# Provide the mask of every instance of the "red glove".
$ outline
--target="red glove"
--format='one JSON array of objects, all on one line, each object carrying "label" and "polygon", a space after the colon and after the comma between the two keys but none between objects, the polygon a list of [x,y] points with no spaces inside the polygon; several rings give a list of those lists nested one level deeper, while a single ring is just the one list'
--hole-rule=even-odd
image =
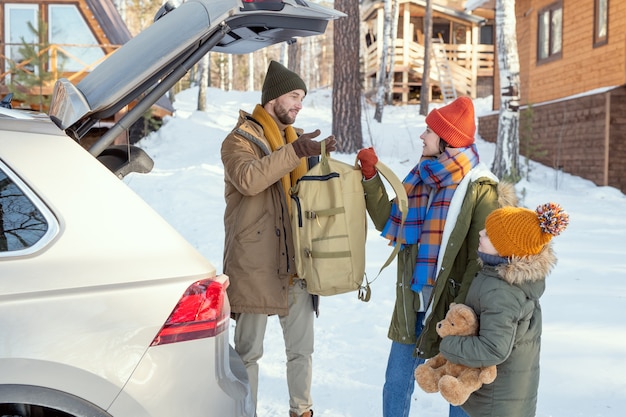
[{"label": "red glove", "polygon": [[374,165],[378,162],[378,158],[373,148],[369,147],[360,150],[357,155],[357,159],[359,160],[361,166],[361,170],[363,175],[366,180],[370,179],[376,175],[377,171]]}]

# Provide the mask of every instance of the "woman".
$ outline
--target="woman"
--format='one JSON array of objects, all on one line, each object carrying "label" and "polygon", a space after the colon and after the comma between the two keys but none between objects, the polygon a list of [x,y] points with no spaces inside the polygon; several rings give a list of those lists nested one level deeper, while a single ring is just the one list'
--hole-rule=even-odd
[{"label": "woman", "polygon": [[[368,212],[378,230],[394,244],[402,245],[398,257],[396,301],[388,336],[392,341],[383,391],[383,417],[408,417],[414,385],[414,370],[421,362],[437,354],[440,339],[435,330],[436,323],[442,320],[452,302],[462,303],[472,280],[479,268],[477,260],[478,232],[483,229],[486,216],[499,206],[499,192],[506,199],[515,199],[512,185],[499,185],[497,178],[481,162],[474,142],[475,124],[473,103],[468,97],[460,97],[448,105],[430,112],[426,118],[427,130],[419,137],[425,142],[420,160],[403,181],[409,200],[409,209],[403,229],[399,227],[400,214],[394,202],[390,201],[382,181],[376,172],[375,165],[378,159],[372,148],[359,150],[358,157],[364,178],[363,182]],[[460,407],[450,407],[450,417],[467,416]]]}]

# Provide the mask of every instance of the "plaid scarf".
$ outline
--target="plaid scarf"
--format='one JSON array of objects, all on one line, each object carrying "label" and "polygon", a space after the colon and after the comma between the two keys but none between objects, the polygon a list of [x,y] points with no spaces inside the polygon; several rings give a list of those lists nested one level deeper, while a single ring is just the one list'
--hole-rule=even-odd
[{"label": "plaid scarf", "polygon": [[464,148],[448,148],[436,159],[424,160],[414,167],[403,181],[404,186],[407,192],[409,208],[401,236],[397,236],[401,215],[394,201],[390,216],[381,234],[390,240],[390,244],[419,244],[417,257],[411,285],[413,291],[420,292],[424,285],[434,285],[436,278],[436,265],[446,219],[450,202],[458,185],[466,174],[480,162],[476,147],[472,145]]}]

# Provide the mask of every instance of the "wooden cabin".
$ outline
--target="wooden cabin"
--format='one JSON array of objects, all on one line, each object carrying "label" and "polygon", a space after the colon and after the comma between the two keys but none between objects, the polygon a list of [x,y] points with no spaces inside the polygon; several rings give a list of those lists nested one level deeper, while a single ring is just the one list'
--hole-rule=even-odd
[{"label": "wooden cabin", "polygon": [[[75,85],[92,69],[132,38],[131,34],[115,6],[112,0],[0,0],[0,99],[16,90],[27,98],[23,100],[13,100],[13,107],[29,108],[41,111],[47,111],[46,99],[51,96],[55,81],[60,78],[67,78]],[[169,101],[163,97],[153,109],[152,116],[159,118],[172,113],[173,109]]]},{"label": "wooden cabin", "polygon": [[[612,186],[626,192],[626,126],[626,2],[611,0],[516,0],[516,29],[520,66],[521,119],[526,113],[531,129],[530,139],[524,139],[520,129],[520,153],[524,154],[526,147],[524,140],[530,140],[535,151],[530,158],[555,169],[556,173],[563,171],[586,178],[601,186]],[[484,139],[496,142],[500,96],[494,93],[494,113],[479,118],[479,133]],[[494,91],[499,91],[497,76]]]},{"label": "wooden cabin", "polygon": [[[431,100],[449,101],[459,95],[475,98],[492,95],[494,62],[493,45],[493,9],[481,9],[482,15],[465,12],[460,1],[448,0],[435,0],[432,9],[433,21],[432,50],[430,70]],[[407,103],[419,101],[424,65],[424,45],[425,35],[423,31],[426,1],[422,0],[399,0],[399,10],[397,26],[397,35],[394,47],[394,77],[393,90],[394,102]],[[375,88],[377,74],[380,68],[381,56],[383,44],[384,10],[382,1],[365,0],[361,7],[362,12],[361,17],[365,33],[364,69],[365,75],[365,91],[370,92]]]},{"label": "wooden cabin", "polygon": [[40,56],[46,56],[48,60],[43,69],[50,74],[50,79],[46,79],[41,91],[33,91],[32,94],[50,95],[56,79],[65,77],[74,83],[78,81],[95,66],[132,37],[112,2],[108,0],[14,0],[8,1],[0,0],[0,31],[3,35],[0,44],[0,95],[6,95],[10,91],[9,86],[20,71],[36,75],[32,56],[24,56],[24,44],[32,45]]}]

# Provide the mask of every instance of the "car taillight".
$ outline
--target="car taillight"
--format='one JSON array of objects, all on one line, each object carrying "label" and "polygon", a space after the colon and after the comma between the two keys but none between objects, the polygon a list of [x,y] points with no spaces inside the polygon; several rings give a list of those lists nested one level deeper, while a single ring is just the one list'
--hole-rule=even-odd
[{"label": "car taillight", "polygon": [[198,281],[188,287],[165,323],[152,342],[152,346],[210,337],[220,334],[227,328],[230,314],[230,309],[226,301],[226,290],[229,280],[224,274],[218,277]]},{"label": "car taillight", "polygon": [[282,0],[242,0],[243,6],[242,10],[247,11],[257,10],[274,11],[279,11],[283,9],[284,5]]}]

